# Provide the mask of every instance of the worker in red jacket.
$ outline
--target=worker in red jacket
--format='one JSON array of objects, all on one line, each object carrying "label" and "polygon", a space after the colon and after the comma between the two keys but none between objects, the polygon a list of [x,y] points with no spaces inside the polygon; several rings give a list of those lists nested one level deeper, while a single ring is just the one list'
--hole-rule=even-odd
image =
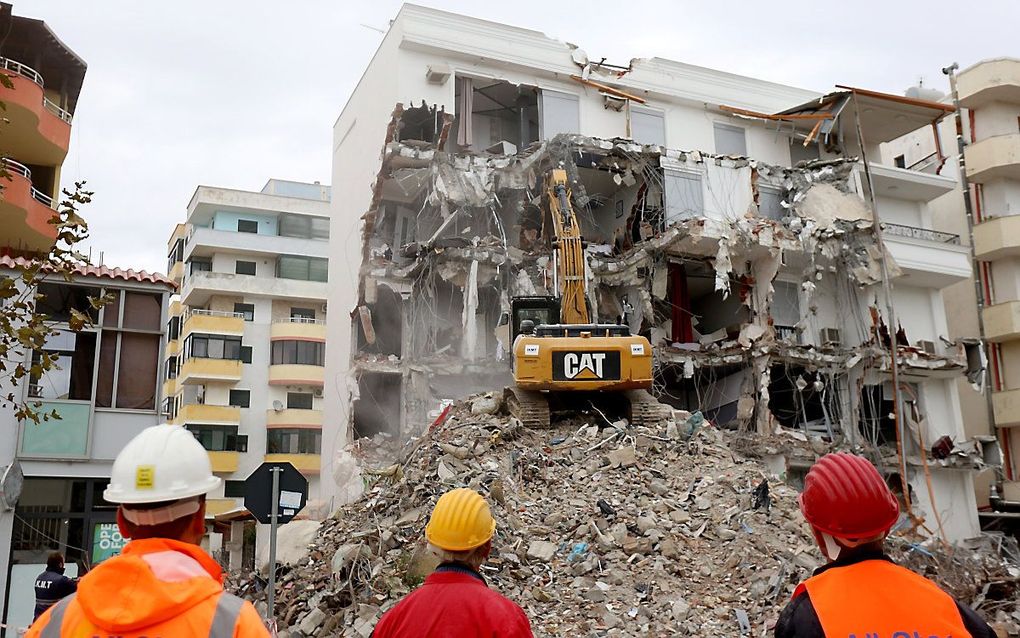
[{"label": "worker in red jacket", "polygon": [[374,638],[529,638],[533,636],[527,617],[518,605],[489,588],[479,570],[490,554],[495,524],[485,499],[473,489],[459,488],[443,494],[436,503],[425,532],[429,547],[440,559],[440,565],[425,581],[423,585],[400,601],[379,620],[372,634]]},{"label": "worker in red jacket", "polygon": [[831,638],[868,637],[995,638],[996,634],[974,611],[956,601],[933,582],[894,563],[883,551],[883,541],[900,516],[898,502],[875,467],[864,458],[846,453],[824,455],[808,472],[800,499],[801,511],[814,533],[818,546],[830,562],[797,587],[792,600],[782,612],[775,628],[775,638]]}]

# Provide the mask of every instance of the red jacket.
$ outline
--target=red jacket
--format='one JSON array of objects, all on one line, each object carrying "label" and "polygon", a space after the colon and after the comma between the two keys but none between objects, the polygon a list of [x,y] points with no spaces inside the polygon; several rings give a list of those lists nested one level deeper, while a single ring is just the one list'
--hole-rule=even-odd
[{"label": "red jacket", "polygon": [[518,605],[496,592],[489,589],[480,575],[465,567],[445,563],[428,577],[422,586],[407,596],[381,617],[372,634],[373,638],[529,638],[533,636],[527,617]]}]

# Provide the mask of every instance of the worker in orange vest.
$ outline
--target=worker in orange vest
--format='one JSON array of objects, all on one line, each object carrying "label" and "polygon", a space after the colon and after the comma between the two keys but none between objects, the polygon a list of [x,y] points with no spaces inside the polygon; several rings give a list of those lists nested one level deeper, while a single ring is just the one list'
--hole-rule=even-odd
[{"label": "worker in orange vest", "polygon": [[809,471],[799,500],[801,511],[814,533],[818,546],[830,562],[797,587],[792,600],[781,613],[775,629],[775,638],[915,638],[995,638],[996,634],[974,611],[956,601],[933,582],[894,563],[883,551],[883,541],[899,517],[899,503],[875,467],[864,458],[846,453],[824,455]]},{"label": "worker in orange vest", "polygon": [[26,638],[44,638],[112,636],[119,638],[157,637],[266,638],[270,636],[252,604],[223,591],[221,567],[198,546],[205,533],[205,494],[219,487],[222,479],[213,476],[208,455],[192,434],[181,426],[159,425],[144,429],[123,448],[112,466],[110,483],[103,495],[108,502],[118,503],[117,520],[122,536],[132,539],[118,556],[108,559],[81,579],[76,593],[49,608],[30,628]]}]

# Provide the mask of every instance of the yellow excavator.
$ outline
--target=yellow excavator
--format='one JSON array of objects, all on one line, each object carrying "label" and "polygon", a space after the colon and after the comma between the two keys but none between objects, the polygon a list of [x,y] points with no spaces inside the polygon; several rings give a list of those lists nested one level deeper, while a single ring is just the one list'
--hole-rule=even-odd
[{"label": "yellow excavator", "polygon": [[515,297],[511,299],[512,368],[515,386],[507,389],[506,398],[510,412],[529,428],[549,428],[551,411],[576,411],[590,405],[607,414],[626,417],[634,424],[652,424],[670,416],[671,407],[660,404],[647,390],[652,387],[653,365],[651,344],[645,337],[631,334],[628,325],[593,323],[586,295],[584,243],[571,203],[571,194],[565,169],[551,169],[546,178],[546,196],[555,234],[552,240],[553,250],[554,296]]}]

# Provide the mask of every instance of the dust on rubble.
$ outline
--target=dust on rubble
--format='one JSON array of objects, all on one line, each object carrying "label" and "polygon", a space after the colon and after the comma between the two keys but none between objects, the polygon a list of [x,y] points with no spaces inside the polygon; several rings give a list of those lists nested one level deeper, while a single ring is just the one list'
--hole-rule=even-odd
[{"label": "dust on rubble", "polygon": [[[511,417],[472,408],[458,403],[445,424],[399,450],[400,462],[367,469],[365,495],[324,522],[306,557],[282,574],[277,595],[280,636],[347,636],[368,638],[380,614],[421,583],[435,565],[423,546],[423,529],[436,498],[451,487],[468,486],[487,496],[498,525],[491,560],[482,570],[490,585],[522,606],[537,636],[767,636],[796,585],[820,564],[820,556],[797,508],[796,491],[772,475],[754,457],[736,454],[727,439],[736,436],[694,419],[695,427],[664,423],[661,428],[633,427],[622,421],[612,424],[598,416],[563,420],[547,430],[526,430]],[[1018,572],[993,552],[955,551],[952,555],[894,536],[889,548],[897,560],[932,578],[965,601],[985,603],[984,614],[1008,632],[1020,621],[1016,600]],[[265,599],[254,578],[235,578],[235,588],[259,602]]]}]

